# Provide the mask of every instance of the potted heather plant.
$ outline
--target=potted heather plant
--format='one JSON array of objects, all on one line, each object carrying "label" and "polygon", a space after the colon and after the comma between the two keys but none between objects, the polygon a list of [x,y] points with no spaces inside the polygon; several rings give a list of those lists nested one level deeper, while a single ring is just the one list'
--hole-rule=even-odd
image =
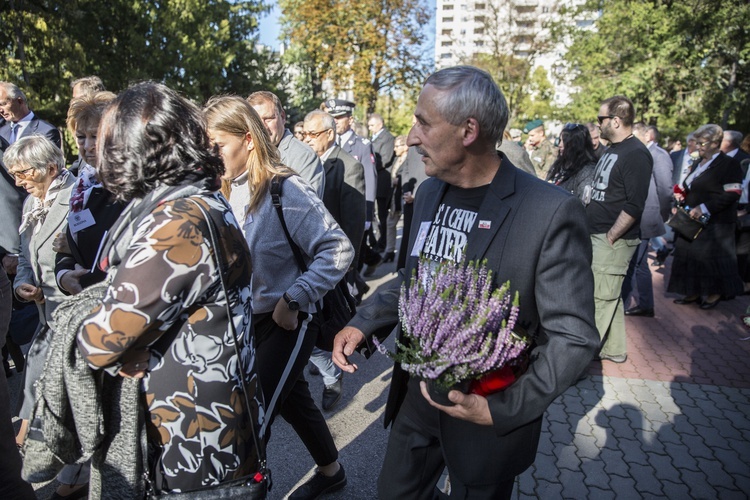
[{"label": "potted heather plant", "polygon": [[491,271],[487,269],[486,262],[471,262],[465,264],[448,261],[437,263],[422,258],[408,285],[402,284],[399,306],[399,315],[403,331],[403,341],[396,340],[396,353],[390,352],[381,344],[375,341],[379,351],[390,356],[408,372],[425,380],[433,400],[443,405],[452,405],[446,395],[453,389],[485,395],[505,387],[515,380],[515,370],[521,363],[528,345],[524,337],[514,332],[519,311],[518,294],[511,295],[510,282],[505,282],[501,287],[493,289]]}]

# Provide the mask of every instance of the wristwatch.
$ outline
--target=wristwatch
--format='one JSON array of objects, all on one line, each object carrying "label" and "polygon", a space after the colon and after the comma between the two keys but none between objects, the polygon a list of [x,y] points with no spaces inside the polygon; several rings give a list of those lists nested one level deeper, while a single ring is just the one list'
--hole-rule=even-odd
[{"label": "wristwatch", "polygon": [[298,311],[300,308],[300,304],[290,296],[289,295],[286,291],[283,295],[283,298],[286,302],[289,309],[293,311]]}]

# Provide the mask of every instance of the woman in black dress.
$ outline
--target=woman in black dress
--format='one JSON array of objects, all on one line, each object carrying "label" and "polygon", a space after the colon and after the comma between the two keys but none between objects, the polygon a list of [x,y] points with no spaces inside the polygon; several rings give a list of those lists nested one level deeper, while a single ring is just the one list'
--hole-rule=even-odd
[{"label": "woman in black dress", "polygon": [[701,160],[694,163],[688,176],[676,190],[675,197],[677,203],[685,208],[695,220],[708,215],[708,223],[696,239],[691,241],[676,234],[674,258],[667,291],[684,296],[673,301],[678,304],[699,303],[702,309],[714,308],[723,296],[734,296],[743,292],[743,285],[738,273],[735,245],[735,232],[738,202],[741,191],[742,174],[740,163],[719,151],[724,131],[717,125],[709,124],[699,128],[694,134]]}]

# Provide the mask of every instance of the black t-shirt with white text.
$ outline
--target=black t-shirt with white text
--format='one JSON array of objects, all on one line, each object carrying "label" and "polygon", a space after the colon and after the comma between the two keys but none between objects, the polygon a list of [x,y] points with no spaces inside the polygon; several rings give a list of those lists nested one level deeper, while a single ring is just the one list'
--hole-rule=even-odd
[{"label": "black t-shirt with white text", "polygon": [[437,262],[444,260],[460,261],[472,228],[477,227],[477,217],[479,209],[487,193],[489,185],[472,188],[461,188],[453,186],[449,186],[439,206],[425,239],[424,244],[421,249],[422,256]]},{"label": "black t-shirt with white text", "polygon": [[634,239],[639,237],[641,215],[644,209],[653,167],[653,159],[645,145],[632,135],[621,142],[611,145],[597,163],[593,186],[591,202],[585,207],[590,234],[605,234],[613,225],[622,210],[637,220],[622,237],[626,239]]}]

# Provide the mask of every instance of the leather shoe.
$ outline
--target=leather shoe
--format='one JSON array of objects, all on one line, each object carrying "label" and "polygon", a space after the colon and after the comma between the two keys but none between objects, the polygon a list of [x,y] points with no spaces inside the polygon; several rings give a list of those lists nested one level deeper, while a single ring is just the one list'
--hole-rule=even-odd
[{"label": "leather shoe", "polygon": [[367,265],[367,267],[362,274],[364,278],[365,277],[369,277],[373,275],[376,269],[383,261],[383,259],[379,256],[381,255],[377,255],[377,260],[376,260],[372,263]]},{"label": "leather shoe", "polygon": [[676,299],[673,301],[675,304],[682,305],[688,304],[695,303],[700,301],[700,296],[695,296],[693,297],[685,297],[678,299]]},{"label": "leather shoe", "polygon": [[718,299],[712,302],[705,301],[701,303],[699,307],[702,309],[706,310],[714,308],[721,300],[721,298]]},{"label": "leather shoe", "polygon": [[326,385],[323,391],[322,400],[322,406],[323,410],[329,410],[337,404],[341,398],[342,392],[342,382],[343,376],[331,385]]},{"label": "leather shoe", "polygon": [[624,314],[627,316],[635,316],[650,317],[654,317],[654,309],[643,309],[637,306],[632,308],[625,311]]},{"label": "leather shoe", "polygon": [[345,472],[342,464],[339,464],[340,468],[337,473],[330,477],[324,475],[317,470],[313,477],[298,488],[287,498],[290,500],[313,500],[319,498],[322,494],[340,490],[346,485],[347,481]]}]

